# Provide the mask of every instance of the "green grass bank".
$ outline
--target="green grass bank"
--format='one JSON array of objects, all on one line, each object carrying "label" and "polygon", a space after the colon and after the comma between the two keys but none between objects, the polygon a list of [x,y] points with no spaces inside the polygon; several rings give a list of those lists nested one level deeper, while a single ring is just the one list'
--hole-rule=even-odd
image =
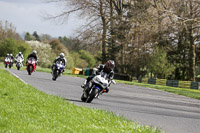
[{"label": "green grass bank", "polygon": [[37,132],[44,133],[48,132],[49,133],[86,133],[92,133],[96,132],[107,133],[125,132],[136,133],[158,133],[162,131],[148,126],[143,126],[128,120],[122,117],[118,117],[114,114],[106,111],[77,106],[59,97],[45,94],[46,93],[41,92],[29,85],[25,84],[5,70],[0,69],[0,132],[5,133],[10,132],[19,133],[23,132],[28,133]]}]

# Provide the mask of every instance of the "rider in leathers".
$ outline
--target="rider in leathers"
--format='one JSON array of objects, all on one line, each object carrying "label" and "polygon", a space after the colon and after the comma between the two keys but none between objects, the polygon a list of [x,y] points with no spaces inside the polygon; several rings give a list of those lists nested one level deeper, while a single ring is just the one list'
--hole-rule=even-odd
[{"label": "rider in leathers", "polygon": [[[67,62],[65,57],[63,56],[65,56],[64,53],[60,53],[60,56],[56,57],[56,58],[53,63],[52,67],[52,71],[53,71],[53,67],[56,63],[58,61],[62,61],[62,62],[64,66],[65,69],[66,65],[66,61]],[[64,68],[63,71],[64,73]]]},{"label": "rider in leathers", "polygon": [[19,57],[23,60],[21,61],[24,61],[24,58],[22,53],[20,51],[15,57],[16,62]]},{"label": "rider in leathers", "polygon": [[34,49],[31,55],[30,53],[27,58],[26,65],[28,60],[28,59],[32,57],[36,60],[36,66],[38,61],[37,53]]},{"label": "rider in leathers", "polygon": [[14,58],[12,54],[9,54],[9,58],[12,59],[12,62],[10,62],[12,67],[13,65]]},{"label": "rider in leathers", "polygon": [[[84,83],[84,84],[80,87],[85,88],[85,86],[89,84],[89,83],[95,76],[100,74],[101,70],[102,71],[108,74],[109,81],[110,80],[112,80],[114,76],[114,70],[113,72],[115,65],[115,64],[113,60],[108,60],[110,61],[107,61],[105,65],[101,64],[97,67],[97,69],[96,74],[93,74],[86,79]],[[109,88],[106,88],[105,90],[106,94],[109,90]]]}]

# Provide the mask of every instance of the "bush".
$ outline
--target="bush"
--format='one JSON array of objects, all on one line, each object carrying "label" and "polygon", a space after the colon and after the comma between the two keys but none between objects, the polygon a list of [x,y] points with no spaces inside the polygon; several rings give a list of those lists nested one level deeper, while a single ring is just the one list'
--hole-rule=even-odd
[{"label": "bush", "polygon": [[28,45],[23,41],[21,41],[9,38],[7,38],[3,40],[0,43],[0,57],[5,57],[8,52],[9,54],[12,53],[14,57],[17,53],[18,54],[19,51],[23,53],[22,54],[25,56],[23,57],[27,57],[28,55],[31,51],[31,47]]},{"label": "bush", "polygon": [[88,63],[88,67],[94,67],[96,65],[96,61],[94,57],[93,58],[93,54],[92,56],[88,51],[82,50],[79,51],[80,55],[80,58],[84,60]]},{"label": "bush", "polygon": [[47,44],[37,41],[26,41],[31,47],[32,49],[37,51],[38,58],[38,62],[39,66],[44,67],[49,67],[47,68],[51,67],[53,62],[56,57],[56,55],[49,44]]}]

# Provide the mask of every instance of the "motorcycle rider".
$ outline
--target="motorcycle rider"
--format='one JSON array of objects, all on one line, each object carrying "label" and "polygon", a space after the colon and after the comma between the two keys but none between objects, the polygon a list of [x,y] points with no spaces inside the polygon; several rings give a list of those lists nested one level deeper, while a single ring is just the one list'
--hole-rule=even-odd
[{"label": "motorcycle rider", "polygon": [[20,51],[15,57],[16,62],[19,57],[22,59],[22,63],[24,60],[24,58],[22,53]]},{"label": "motorcycle rider", "polygon": [[27,64],[29,58],[31,58],[31,57],[35,59],[36,61],[36,66],[38,61],[37,51],[35,50],[33,50],[31,54],[29,54],[27,58],[26,63]]},{"label": "motorcycle rider", "polygon": [[4,64],[7,63],[5,62],[6,58],[9,58],[9,53],[7,53],[7,54],[4,58]]},{"label": "motorcycle rider", "polygon": [[12,66],[13,66],[13,62],[14,59],[13,54],[9,54],[9,56],[8,56],[12,61],[11,63],[10,61],[11,65]]},{"label": "motorcycle rider", "polygon": [[[65,69],[66,65],[66,61],[67,62],[65,57],[63,56],[65,56],[64,53],[59,53],[61,54],[57,57],[56,58],[53,63],[52,67],[52,71],[53,71],[53,67],[56,63],[58,61],[62,61],[62,62],[64,66]],[[64,68],[63,71],[64,73]]]},{"label": "motorcycle rider", "polygon": [[[89,83],[95,76],[100,74],[101,71],[102,73],[102,71],[108,74],[109,81],[110,80],[112,80],[114,76],[114,72],[115,62],[113,60],[109,60],[104,64],[106,65],[100,64],[99,65],[97,68],[96,74],[93,74],[90,76],[85,80],[83,85],[80,86],[83,88],[85,88],[88,84],[89,86]],[[107,94],[109,92],[109,88],[106,88],[105,91]]]},{"label": "motorcycle rider", "polygon": [[6,58],[10,57],[9,56],[8,52],[7,55],[4,57]]}]

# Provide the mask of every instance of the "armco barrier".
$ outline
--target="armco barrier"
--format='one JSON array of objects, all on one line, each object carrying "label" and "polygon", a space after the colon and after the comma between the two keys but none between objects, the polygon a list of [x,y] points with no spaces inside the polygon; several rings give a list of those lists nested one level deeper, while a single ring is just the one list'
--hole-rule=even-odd
[{"label": "armco barrier", "polygon": [[178,87],[179,82],[177,81],[179,80],[167,80],[166,85],[166,86],[177,87]]},{"label": "armco barrier", "polygon": [[196,90],[200,89],[200,85],[199,82],[183,81],[174,80],[158,79],[148,78],[150,79],[143,78],[145,79],[139,78],[138,81],[138,83],[143,83],[154,84],[167,86],[174,87],[184,88],[193,89],[198,89]]},{"label": "armco barrier", "polygon": [[197,82],[191,82],[191,89],[197,89],[198,91],[199,87],[199,83]]},{"label": "armco barrier", "polygon": [[130,80],[128,75],[122,74],[116,74],[118,73],[114,74],[114,79],[122,80],[129,81]]},{"label": "armco barrier", "polygon": [[148,84],[156,84],[156,79],[154,79],[150,78],[149,80],[148,78]]}]

